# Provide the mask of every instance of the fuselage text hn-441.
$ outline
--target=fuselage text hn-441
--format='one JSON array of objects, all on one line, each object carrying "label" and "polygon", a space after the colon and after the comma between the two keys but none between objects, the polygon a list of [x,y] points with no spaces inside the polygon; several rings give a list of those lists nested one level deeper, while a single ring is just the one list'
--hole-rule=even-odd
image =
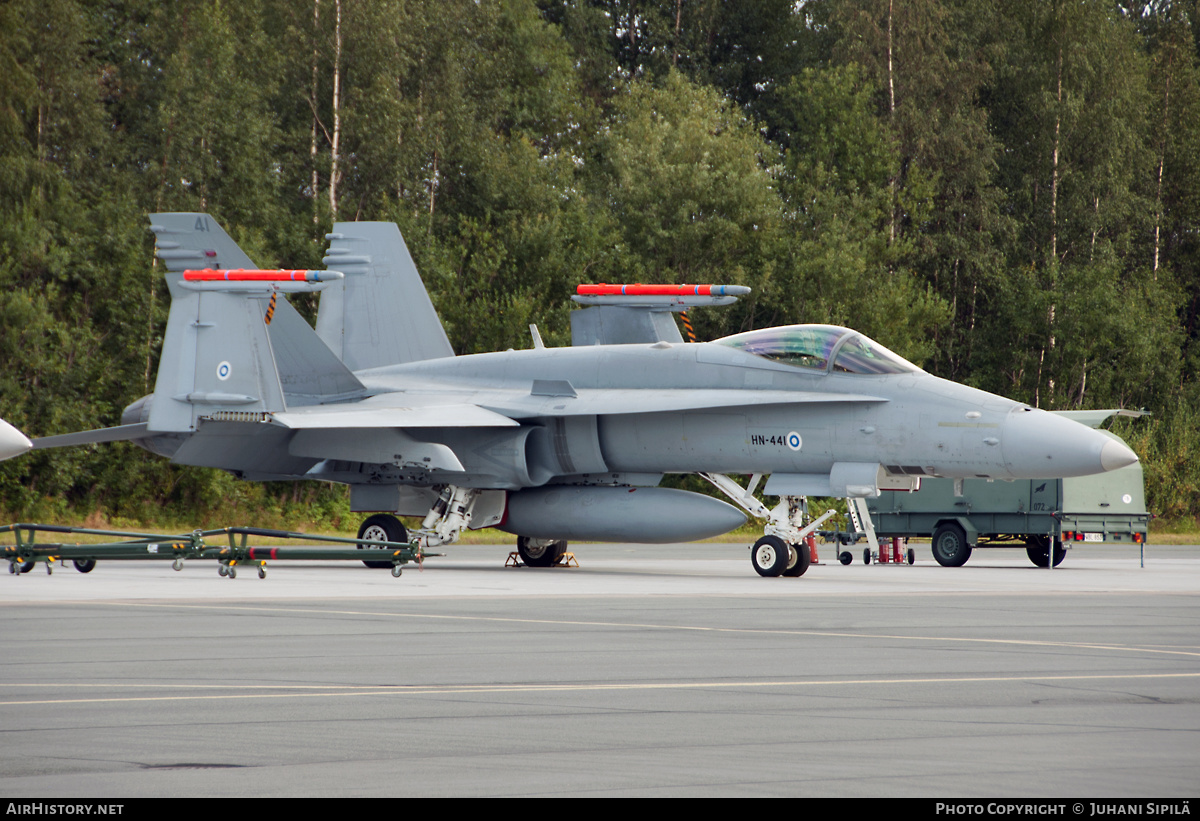
[{"label": "fuselage text hn-441", "polygon": [[[220,468],[246,480],[322,480],[350,485],[352,510],[369,513],[359,538],[433,546],[454,542],[464,528],[494,527],[517,535],[522,560],[537,567],[558,563],[568,540],[662,543],[697,540],[726,532],[745,523],[743,510],[765,521],[764,534],[751,551],[753,564],[762,575],[801,575],[809,564],[809,550],[796,548],[815,525],[806,521],[806,496],[862,497],[916,487],[921,477],[1020,479],[1072,477],[1117,469],[1138,458],[1123,444],[1072,420],[930,375],[858,332],[833,325],[798,325],[755,330],[705,343],[685,343],[671,313],[693,306],[728,304],[750,289],[738,286],[580,286],[570,347],[546,348],[533,326],[534,348],[456,357],[395,224],[339,222],[328,236],[327,271],[260,271],[208,214],[162,213],[151,217],[172,300],[155,391],[126,407],[121,426],[33,440],[33,449],[127,439],[178,464]],[[656,486],[667,473],[701,473],[738,507],[709,496]],[[315,331],[279,293],[321,292]],[[31,446],[20,432],[0,422],[0,458]],[[754,496],[764,476],[763,494],[781,499],[771,510]],[[395,514],[425,517],[409,534]],[[751,475],[748,487],[729,478],[729,474]]]}]

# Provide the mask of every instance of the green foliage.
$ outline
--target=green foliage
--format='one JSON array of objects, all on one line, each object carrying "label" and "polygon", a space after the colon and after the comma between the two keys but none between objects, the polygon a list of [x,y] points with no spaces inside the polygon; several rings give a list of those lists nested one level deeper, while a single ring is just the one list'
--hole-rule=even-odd
[{"label": "green foliage", "polygon": [[[897,196],[892,183],[900,167],[900,157],[885,125],[872,114],[875,89],[857,65],[807,70],[784,87],[778,97],[780,124],[790,143],[784,158],[781,191],[787,208],[789,248],[788,258],[770,284],[771,290],[763,300],[778,310],[769,323],[807,321],[854,326],[919,364],[931,356],[930,336],[948,317],[947,307],[913,274],[914,242],[892,232],[892,205]],[[921,188],[916,171],[904,195],[911,213],[919,212],[927,195]]]},{"label": "green foliage", "polygon": [[618,239],[624,278],[648,282],[723,281],[737,283],[754,276],[768,255],[779,230],[779,206],[770,169],[776,153],[740,112],[712,89],[690,83],[679,73],[671,73],[661,87],[645,82],[633,82],[627,93],[615,98],[607,130],[598,140],[589,184],[596,218],[610,220]]},{"label": "green foliage", "polygon": [[1117,420],[1112,427],[1113,432],[1122,437],[1139,456],[1143,465],[1148,510],[1170,523],[1188,522],[1193,526],[1200,525],[1200,515],[1195,502],[1200,492],[1200,421],[1197,417],[1194,401],[1164,409],[1161,415],[1135,420]]}]

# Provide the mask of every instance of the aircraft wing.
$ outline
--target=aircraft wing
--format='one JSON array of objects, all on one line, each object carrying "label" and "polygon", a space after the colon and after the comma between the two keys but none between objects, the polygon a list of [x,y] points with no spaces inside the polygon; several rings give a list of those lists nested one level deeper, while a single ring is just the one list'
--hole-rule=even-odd
[{"label": "aircraft wing", "polygon": [[1132,418],[1138,418],[1149,414],[1148,412],[1137,410],[1113,409],[1103,409],[1099,410],[1065,411],[1051,411],[1056,414],[1093,428],[1097,428],[1112,416],[1120,416]]},{"label": "aircraft wing", "polygon": [[460,472],[466,469],[452,449],[446,445],[419,441],[408,435],[404,429],[435,428],[491,428],[518,427],[519,423],[510,418],[469,403],[422,404],[422,398],[414,396],[412,404],[392,406],[374,404],[330,405],[272,413],[271,418],[278,424],[297,431],[287,446],[291,456],[375,463],[393,462],[400,465]]},{"label": "aircraft wing", "polygon": [[[476,402],[484,408],[514,418],[648,413],[779,404],[871,403],[887,402],[886,398],[868,395],[798,391],[707,389],[583,389],[575,391],[565,381],[544,385],[539,393],[493,399],[477,397]],[[553,393],[555,384],[560,385],[559,392]]]},{"label": "aircraft wing", "polygon": [[409,428],[454,427],[517,427],[519,423],[504,415],[467,402],[453,404],[386,407],[374,405],[329,405],[272,413],[271,418],[280,425],[292,429]]}]

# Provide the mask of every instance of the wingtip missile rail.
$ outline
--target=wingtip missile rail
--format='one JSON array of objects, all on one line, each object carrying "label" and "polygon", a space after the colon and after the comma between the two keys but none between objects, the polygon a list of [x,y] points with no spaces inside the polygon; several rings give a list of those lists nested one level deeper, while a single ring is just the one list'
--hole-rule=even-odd
[{"label": "wingtip missile rail", "polygon": [[[142,561],[171,560],[176,571],[182,570],[186,560],[215,560],[221,577],[236,578],[238,565],[254,567],[260,578],[265,578],[267,561],[363,561],[363,549],[370,549],[371,562],[391,562],[393,577],[401,576],[403,565],[441,554],[426,553],[415,543],[309,535],[304,533],[244,527],[230,527],[171,535],[134,533],[40,524],[18,523],[0,527],[0,534],[14,532],[16,544],[0,546],[0,560],[9,561],[9,574],[29,573],[39,561],[46,563],[47,572],[51,573],[56,562],[71,560],[81,573],[91,572],[98,560]],[[115,541],[91,543],[44,543],[35,541],[37,532],[69,533],[108,537]],[[247,540],[250,536],[328,542],[321,545],[250,545]],[[228,536],[228,545],[211,544],[205,539]]]}]

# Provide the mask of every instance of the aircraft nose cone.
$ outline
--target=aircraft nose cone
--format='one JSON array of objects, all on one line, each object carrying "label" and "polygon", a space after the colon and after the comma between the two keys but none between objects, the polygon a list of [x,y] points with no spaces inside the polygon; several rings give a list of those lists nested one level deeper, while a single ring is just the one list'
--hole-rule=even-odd
[{"label": "aircraft nose cone", "polygon": [[1138,457],[1130,448],[1115,440],[1109,440],[1101,449],[1100,458],[1101,464],[1105,471],[1110,471],[1125,467],[1138,462]]},{"label": "aircraft nose cone", "polygon": [[0,460],[7,459],[20,454],[32,448],[32,444],[28,438],[10,424],[0,418]]},{"label": "aircraft nose cone", "polygon": [[1137,462],[1137,457],[1127,446],[1105,434],[1074,421],[1042,410],[1021,408],[1012,412],[1003,424],[1002,439],[1005,464],[1013,478],[1058,478],[1098,474],[1120,468]]}]

